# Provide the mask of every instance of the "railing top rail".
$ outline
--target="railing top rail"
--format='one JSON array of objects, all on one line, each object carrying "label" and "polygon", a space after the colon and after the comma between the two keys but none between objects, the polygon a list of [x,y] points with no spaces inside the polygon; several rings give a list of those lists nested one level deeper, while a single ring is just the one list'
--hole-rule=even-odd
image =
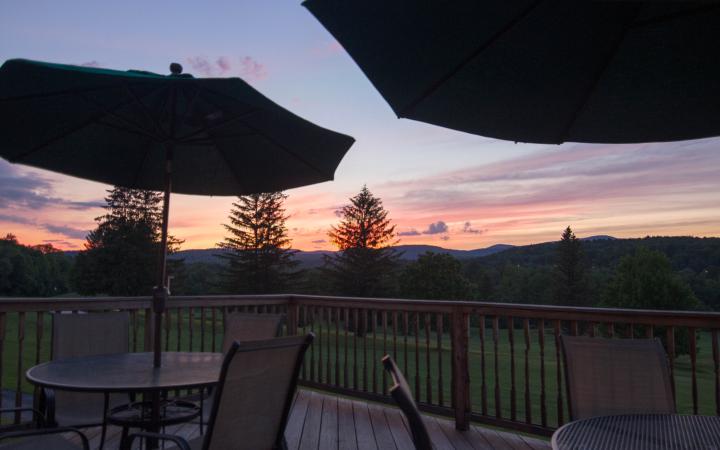
[{"label": "railing top rail", "polygon": [[[276,294],[272,295],[220,295],[174,296],[169,299],[169,307],[210,307],[235,306],[247,303],[259,305],[277,305],[290,303],[331,307],[343,307],[367,309],[379,309],[414,312],[446,312],[460,311],[468,313],[554,320],[575,320],[601,322],[629,322],[641,324],[691,326],[720,328],[720,312],[702,311],[684,311],[580,307],[472,301],[428,300],[320,296],[316,295]],[[142,309],[151,307],[151,297],[84,297],[62,298],[0,298],[0,312],[23,311],[129,309]]]}]

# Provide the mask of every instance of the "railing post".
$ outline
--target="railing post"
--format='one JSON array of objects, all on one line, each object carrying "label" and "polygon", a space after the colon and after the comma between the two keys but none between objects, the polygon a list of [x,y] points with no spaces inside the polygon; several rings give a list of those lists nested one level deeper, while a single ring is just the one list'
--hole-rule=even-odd
[{"label": "railing post", "polygon": [[469,336],[469,314],[459,308],[455,308],[452,314],[452,332],[451,336],[452,344],[452,395],[455,414],[456,429],[465,431],[469,429],[469,421],[471,409],[470,404],[470,389],[468,352]]},{"label": "railing post", "polygon": [[297,334],[298,325],[299,321],[299,306],[296,300],[292,297],[288,300],[287,311],[287,335],[292,336]]}]

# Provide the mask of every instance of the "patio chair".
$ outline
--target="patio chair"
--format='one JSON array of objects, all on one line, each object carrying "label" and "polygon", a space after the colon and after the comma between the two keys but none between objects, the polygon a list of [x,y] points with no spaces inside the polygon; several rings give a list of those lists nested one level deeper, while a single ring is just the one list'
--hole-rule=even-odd
[{"label": "patio chair", "polygon": [[[129,352],[129,312],[95,313],[75,314],[54,313],[52,333],[52,360],[75,357],[104,354],[125,353]],[[80,428],[102,426],[100,449],[103,445],[106,431],[106,415],[109,408],[128,402],[128,394],[101,394],[41,389],[39,403],[48,425],[55,426]]]},{"label": "patio chair", "polygon": [[305,352],[315,337],[310,332],[307,336],[284,337],[243,343],[234,342],[226,353],[218,384],[214,391],[214,400],[206,434],[189,442],[178,436],[145,432],[132,434],[120,444],[122,449],[129,449],[135,439],[152,438],[171,441],[181,449],[218,449],[225,448],[259,450],[286,449],[284,431],[295,394],[299,372]]},{"label": "patio chair", "polygon": [[660,341],[656,339],[612,339],[596,337],[574,336],[560,336],[563,351],[569,414],[571,421],[592,417],[622,414],[672,414],[676,411],[669,373],[668,359]]},{"label": "patio chair", "polygon": [[224,336],[222,350],[225,354],[235,341],[240,342],[244,342],[269,339],[280,336],[284,319],[284,315],[276,314],[261,314],[232,312],[225,315],[224,324]]},{"label": "patio chair", "polygon": [[[89,443],[87,437],[77,429],[68,427],[29,429],[23,429],[19,430],[10,426],[0,427],[0,450],[43,450],[47,449],[68,450],[77,450],[81,448],[84,450],[89,450]],[[24,412],[31,412],[35,418],[35,425],[42,426],[43,424],[40,412],[30,408],[10,408],[0,410],[0,415],[9,413]],[[77,445],[67,438],[69,434],[77,434],[80,445]]]},{"label": "patio chair", "polygon": [[404,414],[409,424],[412,437],[415,448],[419,450],[431,450],[433,447],[427,429],[414,399],[412,395],[411,390],[404,376],[390,355],[386,355],[382,359],[383,366],[393,379],[394,385],[390,387],[389,392]]}]

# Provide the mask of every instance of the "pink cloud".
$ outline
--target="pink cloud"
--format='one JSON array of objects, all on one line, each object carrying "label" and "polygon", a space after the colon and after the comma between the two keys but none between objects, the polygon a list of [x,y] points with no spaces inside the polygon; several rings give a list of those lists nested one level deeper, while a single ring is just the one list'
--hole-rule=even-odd
[{"label": "pink cloud", "polygon": [[259,62],[250,56],[239,57],[221,56],[213,61],[203,56],[193,56],[185,59],[195,73],[207,77],[221,77],[238,76],[246,80],[253,81],[261,80],[266,78],[268,74],[265,65]]}]

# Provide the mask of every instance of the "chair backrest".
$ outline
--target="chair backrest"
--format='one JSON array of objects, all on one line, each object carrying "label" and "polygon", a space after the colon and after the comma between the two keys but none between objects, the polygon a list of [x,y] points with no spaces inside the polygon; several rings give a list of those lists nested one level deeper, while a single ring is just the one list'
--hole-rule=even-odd
[{"label": "chair backrest", "polygon": [[284,448],[284,431],[296,389],[299,372],[305,352],[315,337],[311,333],[305,336],[280,337],[268,340],[240,343],[235,341],[227,351],[221,371],[219,382],[215,390],[213,404],[203,445],[203,450],[236,449],[250,449],[255,450]]},{"label": "chair backrest", "polygon": [[284,315],[274,314],[265,314],[243,313],[233,312],[225,315],[224,326],[223,352],[227,352],[234,341],[243,342],[272,339],[279,336],[281,332]]},{"label": "chair backrest", "polygon": [[[128,312],[93,312],[85,314],[72,314],[54,313],[52,331],[52,359],[58,359],[105,354],[124,353],[129,352],[129,328],[130,318]],[[103,394],[97,394],[66,391],[55,391],[55,418],[61,426],[75,425],[75,426],[96,424],[102,422],[105,399]],[[109,407],[128,401],[127,397],[120,394],[114,394],[109,397]]]},{"label": "chair backrest", "polygon": [[410,389],[408,384],[404,376],[392,358],[388,354],[382,358],[382,363],[385,369],[392,377],[394,384],[389,391],[391,395],[405,415],[408,421],[415,447],[419,450],[432,450],[432,444],[426,427]]},{"label": "chair backrest", "polygon": [[670,380],[668,359],[659,339],[614,339],[580,336],[560,336],[563,350],[569,413],[572,421],[591,417],[622,414],[662,414],[675,413],[675,405]]}]

